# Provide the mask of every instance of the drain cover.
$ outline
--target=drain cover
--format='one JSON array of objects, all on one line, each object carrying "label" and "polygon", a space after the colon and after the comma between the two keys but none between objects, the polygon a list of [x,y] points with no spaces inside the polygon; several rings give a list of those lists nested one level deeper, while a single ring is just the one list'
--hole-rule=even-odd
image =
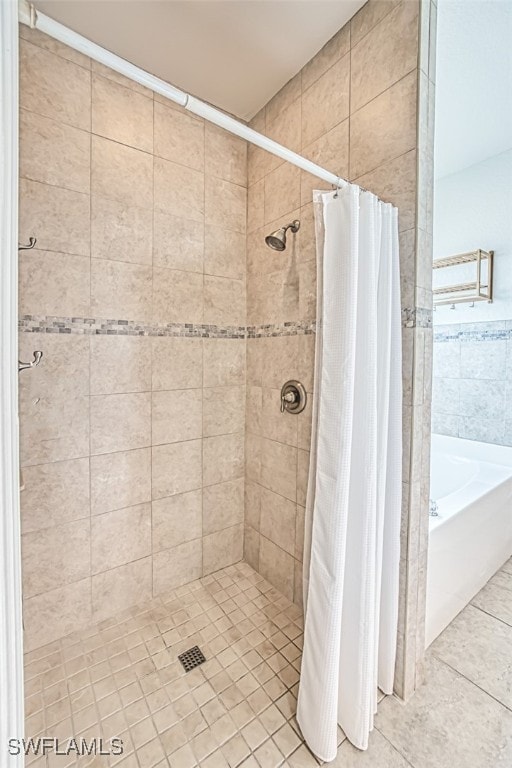
[{"label": "drain cover", "polygon": [[194,646],[178,656],[178,658],[186,672],[190,671],[201,664],[207,660],[204,655],[198,646]]}]

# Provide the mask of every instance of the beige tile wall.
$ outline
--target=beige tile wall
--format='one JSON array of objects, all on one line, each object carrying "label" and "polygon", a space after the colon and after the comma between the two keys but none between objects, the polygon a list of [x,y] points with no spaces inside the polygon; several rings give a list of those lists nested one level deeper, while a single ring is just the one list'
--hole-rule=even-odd
[{"label": "beige tile wall", "polygon": [[[428,88],[428,58],[432,66],[435,35],[435,5],[417,0],[372,0],[253,118],[252,126],[336,173],[358,183],[398,206],[401,254],[402,306],[413,319],[404,330],[404,488],[399,649],[396,690],[405,697],[414,689],[421,674],[428,488],[431,328],[416,327],[414,308],[431,309],[431,192],[433,87]],[[312,390],[314,337],[304,336],[247,340],[247,375],[245,557],[255,568],[297,602],[301,602],[303,533],[310,434],[311,402],[299,418],[278,412],[278,390],[287,379],[297,378]],[[326,187],[322,182],[249,145],[248,170],[247,314],[249,324],[315,320],[315,243],[311,190]],[[264,235],[297,217],[302,227],[284,253],[273,252],[264,245]]]},{"label": "beige tile wall", "polygon": [[[25,619],[30,644],[39,644],[89,621],[241,557],[241,497],[245,495],[245,558],[289,597],[300,602],[311,405],[298,417],[279,414],[279,388],[289,378],[301,379],[311,395],[313,382],[314,335],[238,340],[44,337],[46,365],[22,378],[23,527],[27,552],[62,550],[62,533],[72,542],[81,541],[74,558],[64,557],[58,584],[50,566],[42,579],[33,563],[25,569],[28,582]],[[311,192],[323,183],[255,147],[244,144],[104,68],[24,27],[22,78],[21,239],[38,235],[38,250],[21,256],[21,312],[118,317],[157,322],[277,323],[315,320],[315,242]],[[431,331],[415,325],[415,308],[430,308],[431,204],[430,200],[435,28],[435,5],[427,0],[372,0],[254,117],[252,126],[342,176],[354,180],[400,207],[402,305],[413,319],[404,330],[404,491],[399,652],[395,689],[406,697],[416,686],[422,670],[428,468]],[[270,251],[264,244],[264,235],[297,216],[302,226],[283,254]],[[111,567],[101,571],[103,537],[114,538]],[[22,353],[29,356],[38,337],[22,334]],[[246,396],[244,456],[241,399]],[[137,536],[125,536],[125,525],[136,529]]]},{"label": "beige tile wall", "polygon": [[[33,349],[43,349],[43,364],[20,377],[24,615],[27,648],[32,648],[242,558],[244,478],[245,341],[241,340],[21,333],[20,359],[31,359]],[[20,314],[135,320],[148,323],[245,324],[246,144],[161,100],[150,92],[35,31],[21,25],[21,118],[20,241],[37,236],[37,249],[20,253]]]}]

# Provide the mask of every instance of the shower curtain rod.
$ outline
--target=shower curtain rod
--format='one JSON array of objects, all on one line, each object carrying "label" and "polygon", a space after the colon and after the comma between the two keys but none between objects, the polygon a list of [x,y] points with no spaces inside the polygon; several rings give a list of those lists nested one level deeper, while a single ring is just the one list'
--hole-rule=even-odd
[{"label": "shower curtain rod", "polygon": [[37,11],[33,4],[23,0],[19,1],[19,20],[26,25],[37,29],[55,39],[178,104],[185,109],[226,130],[317,177],[337,188],[341,188],[346,185],[347,181],[249,127],[212,106],[182,91],[96,44],[46,15]]}]

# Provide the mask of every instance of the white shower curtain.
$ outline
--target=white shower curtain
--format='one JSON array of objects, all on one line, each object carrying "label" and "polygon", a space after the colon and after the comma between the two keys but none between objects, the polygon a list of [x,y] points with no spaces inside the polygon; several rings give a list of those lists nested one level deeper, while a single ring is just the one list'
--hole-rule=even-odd
[{"label": "white shower curtain", "polygon": [[352,184],[336,193],[315,192],[315,210],[317,229],[318,293],[313,430],[306,518],[306,537],[304,565],[305,632],[297,718],[308,746],[320,759],[328,762],[336,757],[338,723],[355,746],[366,750],[377,704],[377,686],[387,693],[392,693],[397,635],[402,453],[401,327],[397,209]]}]

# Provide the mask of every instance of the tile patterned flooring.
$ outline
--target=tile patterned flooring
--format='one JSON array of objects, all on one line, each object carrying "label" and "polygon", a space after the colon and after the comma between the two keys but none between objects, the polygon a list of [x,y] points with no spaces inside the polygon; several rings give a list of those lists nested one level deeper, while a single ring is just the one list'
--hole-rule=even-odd
[{"label": "tile patterned flooring", "polygon": [[[142,607],[136,608],[26,655],[26,735],[58,737],[65,745],[69,738],[122,738],[125,750],[122,756],[28,757],[30,768],[104,767],[129,768],[278,768],[313,768],[319,764],[304,745],[294,717],[302,646],[302,618],[300,610],[243,562],[178,589]],[[333,766],[351,768],[508,768],[512,763],[512,559],[432,645],[427,657],[428,679],[406,706],[392,696],[381,702],[367,753],[354,749],[340,731],[340,748]],[[200,645],[208,661],[186,674],[176,656],[193,645]]]}]

